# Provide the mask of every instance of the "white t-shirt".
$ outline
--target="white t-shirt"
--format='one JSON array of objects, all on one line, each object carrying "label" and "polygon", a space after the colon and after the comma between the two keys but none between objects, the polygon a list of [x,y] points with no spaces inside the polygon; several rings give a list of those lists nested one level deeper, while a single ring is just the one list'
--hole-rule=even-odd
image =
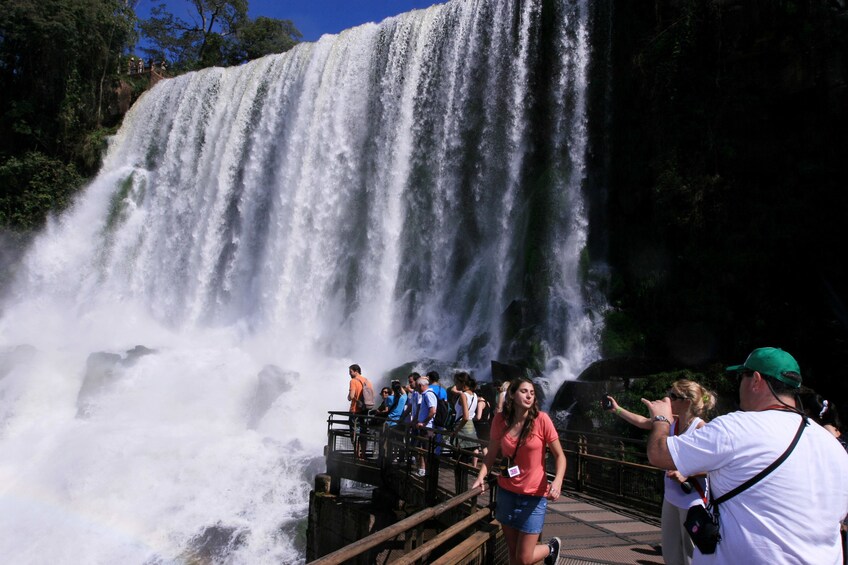
[{"label": "white t-shirt", "polygon": [[[683,492],[680,482],[667,476],[664,479],[664,498],[670,503],[678,508],[687,509],[692,506],[699,504],[703,504],[703,499],[697,489],[692,488],[690,493]],[[681,435],[691,434],[703,420],[701,418],[695,417]],[[670,434],[675,435],[677,426],[680,422],[676,420],[672,424],[670,428]],[[706,492],[706,482],[704,478],[698,478],[697,480],[704,492]]]},{"label": "white t-shirt", "polygon": [[[437,397],[435,391],[428,389],[420,394],[420,403],[417,415],[417,422],[424,422],[428,418],[430,409],[437,407]],[[425,426],[427,428],[434,428],[434,418],[431,418]]]},{"label": "white t-shirt", "polygon": [[[779,467],[755,485],[720,505],[720,528],[722,539],[713,555],[702,555],[696,548],[693,562],[699,564],[725,563],[768,564],[842,565],[839,523],[848,510],[848,456],[835,437],[811,420],[793,451]],[[800,423],[800,415],[789,411],[769,410],[760,412],[736,412],[722,416],[689,434],[668,437],[667,444],[676,467],[684,476],[708,471],[712,494],[716,498],[732,490],[774,462],[790,445]]]}]

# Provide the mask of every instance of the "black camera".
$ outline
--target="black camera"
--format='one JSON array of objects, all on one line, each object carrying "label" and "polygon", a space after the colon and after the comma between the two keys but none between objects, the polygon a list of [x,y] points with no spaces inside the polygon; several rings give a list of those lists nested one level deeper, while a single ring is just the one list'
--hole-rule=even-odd
[{"label": "black camera", "polygon": [[602,408],[605,410],[612,410],[613,406],[613,404],[612,400],[607,393],[604,393],[601,399]]},{"label": "black camera", "polygon": [[682,491],[686,494],[690,494],[693,490],[693,486],[689,480],[687,478],[687,481],[680,483],[680,487]]},{"label": "black camera", "polygon": [[693,542],[698,548],[702,554],[708,555],[714,553],[717,545],[721,540],[719,524],[719,516],[716,508],[712,514],[703,506],[699,504],[692,507],[688,510],[684,526]]}]

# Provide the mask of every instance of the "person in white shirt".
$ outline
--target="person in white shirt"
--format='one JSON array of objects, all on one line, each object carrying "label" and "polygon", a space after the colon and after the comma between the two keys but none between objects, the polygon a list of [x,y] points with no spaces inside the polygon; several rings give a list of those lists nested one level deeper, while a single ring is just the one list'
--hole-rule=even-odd
[{"label": "person in white shirt", "polygon": [[[783,462],[760,481],[720,505],[720,540],[714,553],[706,555],[695,549],[693,563],[700,565],[709,563],[790,564],[842,565],[839,524],[848,509],[848,456],[833,436],[815,422],[807,421],[796,447]],[[691,434],[675,436],[669,434],[672,411],[669,397],[653,401],[643,399],[652,417],[652,429],[647,449],[650,462],[660,468],[675,469],[687,477],[707,471],[713,500],[731,491],[773,463],[787,450],[805,417],[799,409],[795,397],[802,381],[799,365],[790,354],[780,349],[770,347],[755,349],[743,364],[726,368],[739,378],[740,410],[717,418]]]},{"label": "person in white shirt", "polygon": [[[707,503],[706,497],[707,487],[705,477],[688,477],[675,470],[667,470],[664,482],[664,497],[661,517],[662,547],[663,560],[666,565],[690,565],[694,552],[694,545],[684,525],[688,510],[694,505]],[[706,414],[714,408],[716,402],[715,395],[698,383],[687,379],[679,379],[672,384],[666,395],[670,400],[672,410],[674,414],[669,434],[673,436],[693,433],[706,424]],[[620,407],[615,399],[608,395],[608,410],[632,425],[649,431],[654,426],[651,419]]]}]

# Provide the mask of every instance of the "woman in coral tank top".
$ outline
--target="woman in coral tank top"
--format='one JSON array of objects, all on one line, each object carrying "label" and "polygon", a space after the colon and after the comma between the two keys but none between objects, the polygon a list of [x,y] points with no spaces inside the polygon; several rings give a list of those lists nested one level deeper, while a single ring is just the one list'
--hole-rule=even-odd
[{"label": "woman in coral tank top", "polygon": [[[542,560],[549,565],[557,562],[561,540],[553,537],[546,545],[538,543],[544,520],[548,499],[555,501],[559,498],[566,467],[566,460],[557,433],[549,416],[539,410],[532,381],[524,376],[512,381],[508,390],[503,412],[496,415],[492,423],[490,441],[485,461],[473,486],[486,488],[485,479],[499,454],[505,458],[505,467],[498,480],[496,517],[502,526],[509,550],[510,565],[526,565]],[[548,483],[545,467],[546,447],[555,457],[556,471],[553,481]]]}]

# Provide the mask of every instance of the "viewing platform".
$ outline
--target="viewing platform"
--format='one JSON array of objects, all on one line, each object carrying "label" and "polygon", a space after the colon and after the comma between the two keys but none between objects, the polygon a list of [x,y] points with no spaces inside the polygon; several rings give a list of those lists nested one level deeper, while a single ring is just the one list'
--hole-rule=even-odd
[{"label": "viewing platform", "polygon": [[[332,412],[328,420],[327,475],[322,474],[310,499],[310,517],[307,535],[307,563],[382,563],[507,564],[506,549],[497,521],[492,517],[497,491],[470,491],[478,470],[471,465],[472,452],[452,447],[449,435],[424,446],[417,445],[404,426],[389,427],[373,418],[367,434],[367,458],[355,459],[348,413]],[[659,546],[661,539],[659,516],[661,510],[663,471],[646,464],[644,442],[602,435],[561,431],[559,436],[568,461],[563,496],[549,503],[541,539],[559,536],[563,541],[559,564],[636,564],[663,563]],[[340,486],[343,479],[374,487],[369,501],[363,494],[347,495]],[[428,473],[419,477],[414,460],[424,456]]]}]

